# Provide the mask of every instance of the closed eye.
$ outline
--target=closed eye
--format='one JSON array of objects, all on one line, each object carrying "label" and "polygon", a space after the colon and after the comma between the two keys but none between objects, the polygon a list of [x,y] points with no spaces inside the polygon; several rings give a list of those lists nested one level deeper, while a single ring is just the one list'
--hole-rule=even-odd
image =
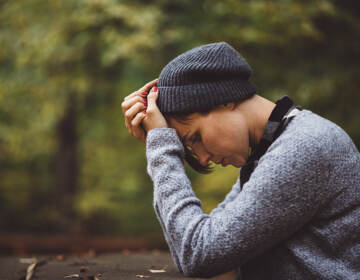
[{"label": "closed eye", "polygon": [[199,132],[196,132],[191,138],[190,140],[192,144],[193,145],[198,142],[201,142],[201,136]]}]

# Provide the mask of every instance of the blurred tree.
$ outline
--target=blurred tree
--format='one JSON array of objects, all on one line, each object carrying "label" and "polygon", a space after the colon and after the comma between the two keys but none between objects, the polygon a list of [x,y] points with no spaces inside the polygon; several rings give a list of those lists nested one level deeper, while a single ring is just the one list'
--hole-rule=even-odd
[{"label": "blurred tree", "polygon": [[[14,166],[19,166],[18,162],[24,165],[23,173],[17,173],[19,178],[13,176],[2,186],[5,192],[11,192],[11,187],[18,184],[27,186],[23,193],[37,193],[38,186],[32,185],[30,181],[24,180],[24,176],[36,177],[40,175],[29,170],[35,158],[44,155],[42,165],[46,173],[55,174],[41,185],[54,195],[51,200],[58,200],[56,204],[60,213],[54,222],[56,230],[68,231],[68,219],[74,219],[74,210],[81,215],[91,215],[92,209],[108,207],[109,202],[106,198],[101,205],[97,205],[101,197],[84,209],[81,194],[95,188],[106,187],[111,194],[122,181],[107,178],[109,171],[102,168],[109,166],[105,162],[113,152],[132,141],[128,138],[121,142],[125,135],[119,103],[126,93],[130,91],[129,81],[123,81],[121,76],[130,63],[135,64],[147,59],[146,52],[156,49],[157,43],[148,39],[157,28],[156,17],[158,13],[153,7],[146,7],[114,1],[47,1],[31,0],[27,1],[4,1],[1,13],[1,22],[7,23],[1,30],[2,52],[0,56],[2,80],[1,89],[2,104],[1,108],[2,124],[1,143],[5,152],[1,160],[4,165],[14,162],[11,166],[4,166],[3,170],[9,175],[14,172]],[[122,173],[117,179],[122,179],[127,170],[135,166],[125,166],[131,154],[117,153],[122,162],[113,158],[111,177],[115,168]],[[145,174],[137,180],[130,181],[129,190],[124,189],[122,195],[140,193],[147,178]],[[144,173],[144,163],[138,167],[138,174]],[[115,94],[122,86],[125,90],[122,96]],[[107,197],[106,190],[102,190],[102,197]],[[3,213],[5,218],[13,208]],[[58,186],[58,192],[53,192],[54,186]],[[87,161],[87,155],[91,156],[91,162]],[[18,205],[19,209],[27,207]],[[43,206],[49,207],[52,203]]]}]

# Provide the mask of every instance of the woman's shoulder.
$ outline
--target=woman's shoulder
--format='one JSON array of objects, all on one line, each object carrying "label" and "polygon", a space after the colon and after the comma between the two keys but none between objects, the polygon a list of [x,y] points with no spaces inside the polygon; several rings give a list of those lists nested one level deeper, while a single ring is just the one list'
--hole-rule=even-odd
[{"label": "woman's shoulder", "polygon": [[302,137],[306,138],[310,141],[314,141],[321,145],[325,145],[336,146],[340,144],[353,146],[354,144],[352,140],[345,130],[338,125],[338,124],[307,109],[303,109],[303,110],[299,112],[289,124],[286,130],[290,133],[296,133],[298,137]]},{"label": "woman's shoulder", "polygon": [[323,117],[307,109],[304,109],[299,112],[289,124],[287,130],[292,132],[296,131],[297,132],[302,133],[306,136],[311,137],[315,139],[320,139],[326,137],[335,133],[346,134],[340,126],[330,120]]},{"label": "woman's shoulder", "polygon": [[339,157],[349,155],[350,153],[360,155],[357,148],[347,132],[334,122],[306,109],[301,110],[289,124],[279,138],[281,144],[288,143],[290,149],[295,146],[299,147],[300,146],[294,143],[301,143],[300,147],[303,153],[311,154],[315,152],[322,152],[322,156],[330,160],[334,157],[338,158]]}]

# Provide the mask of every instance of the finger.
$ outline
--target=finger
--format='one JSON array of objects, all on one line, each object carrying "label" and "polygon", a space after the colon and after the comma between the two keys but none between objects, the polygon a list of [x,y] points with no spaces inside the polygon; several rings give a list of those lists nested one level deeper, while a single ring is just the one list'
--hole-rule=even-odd
[{"label": "finger", "polygon": [[154,85],[158,82],[158,78],[155,79],[148,83],[139,90],[142,91],[146,91],[150,90],[153,86],[156,86]]},{"label": "finger", "polygon": [[126,100],[136,95],[140,95],[142,92],[146,92],[146,95],[148,91],[157,83],[158,79],[157,77],[156,79],[155,79],[148,83],[138,90],[125,97],[124,100]]},{"label": "finger", "polygon": [[156,101],[158,97],[158,88],[155,86],[154,86],[147,97],[147,101],[148,105],[147,108],[147,112],[151,114],[151,113],[156,111],[158,108],[156,104]]},{"label": "finger", "polygon": [[140,126],[141,122],[145,116],[145,113],[143,112],[141,112],[137,114],[131,122],[132,128],[132,135],[136,137],[138,139],[142,141],[145,137],[145,133],[146,133],[142,126],[141,125]]},{"label": "finger", "polygon": [[141,141],[144,142],[145,136],[146,138],[145,134],[146,135],[144,130],[142,129],[144,128],[139,127],[141,128],[136,129],[132,135],[134,136]]},{"label": "finger", "polygon": [[125,118],[130,121],[129,122],[130,124],[133,118],[134,118],[136,114],[145,109],[146,109],[146,107],[143,102],[139,102],[135,104],[125,112]]},{"label": "finger", "polygon": [[[131,126],[134,128],[140,125],[140,124],[142,120],[146,115],[143,111],[138,113],[137,113],[135,117],[133,118],[131,122]],[[142,128],[141,128],[142,130],[144,129]]]},{"label": "finger", "polygon": [[124,113],[125,119],[125,124],[128,129],[131,135],[132,133],[133,135],[133,127],[131,126],[131,122],[134,117],[138,112],[142,111],[147,108],[146,107],[144,104],[139,102],[139,103],[134,104],[133,106]]},{"label": "finger", "polygon": [[135,104],[139,102],[141,102],[147,105],[147,100],[145,96],[143,96],[137,95],[132,98],[125,101],[121,103],[123,113],[125,114],[125,112]]},{"label": "finger", "polygon": [[134,92],[124,98],[124,101],[126,101],[134,97],[135,96],[146,96],[148,93],[145,91],[138,90]]}]

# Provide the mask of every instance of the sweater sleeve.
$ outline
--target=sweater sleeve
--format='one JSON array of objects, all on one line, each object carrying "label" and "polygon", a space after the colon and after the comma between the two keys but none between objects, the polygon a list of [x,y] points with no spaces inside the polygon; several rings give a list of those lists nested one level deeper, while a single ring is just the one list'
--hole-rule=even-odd
[{"label": "sweater sleeve", "polygon": [[154,183],[154,208],[163,230],[172,255],[180,271],[186,276],[208,277],[220,274],[240,266],[250,259],[260,254],[288,237],[298,230],[313,217],[320,207],[328,201],[329,197],[326,191],[327,184],[326,179],[329,173],[328,167],[321,158],[322,152],[320,144],[305,137],[279,137],[262,157],[250,178],[243,186],[243,190],[224,206],[219,205],[218,209],[208,215],[203,212],[200,200],[196,197],[189,180],[185,173],[183,162],[184,152],[182,144],[173,128],[157,128],[148,132],[146,146],[146,151],[148,162],[147,170]]},{"label": "sweater sleeve", "polygon": [[236,182],[232,187],[232,188],[228,194],[227,194],[222,202],[218,204],[218,206],[211,211],[210,215],[214,215],[216,211],[223,211],[224,208],[232,201],[236,198],[240,191],[240,179],[239,176]]}]

